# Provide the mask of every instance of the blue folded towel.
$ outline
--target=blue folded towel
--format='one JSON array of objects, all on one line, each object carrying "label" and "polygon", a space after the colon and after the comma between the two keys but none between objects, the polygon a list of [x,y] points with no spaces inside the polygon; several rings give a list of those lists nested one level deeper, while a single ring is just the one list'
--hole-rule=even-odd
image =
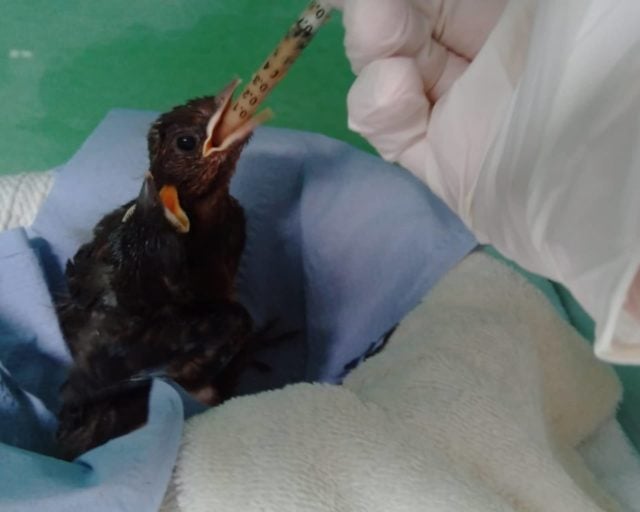
[{"label": "blue folded towel", "polygon": [[[302,380],[338,383],[345,373],[378,345],[382,336],[400,320],[445,273],[475,247],[476,242],[459,220],[415,178],[368,154],[323,136],[287,130],[260,128],[245,151],[232,184],[232,192],[247,210],[248,238],[238,278],[239,295],[260,327],[274,320],[277,331],[297,333],[280,344],[265,350],[258,357],[273,367],[271,372],[246,371],[241,382],[241,393],[255,392]],[[107,117],[72,160],[57,171],[55,183],[33,226],[0,234],[0,509],[4,511],[149,511],[158,509],[178,451],[185,407],[188,415],[194,405],[166,382],[154,382],[148,425],[90,452],[71,464],[52,458],[58,390],[70,359],[57,325],[52,298],[62,285],[64,263],[90,235],[92,227],[106,212],[135,196],[147,166],[145,134],[155,116],[154,112],[114,111]]]}]

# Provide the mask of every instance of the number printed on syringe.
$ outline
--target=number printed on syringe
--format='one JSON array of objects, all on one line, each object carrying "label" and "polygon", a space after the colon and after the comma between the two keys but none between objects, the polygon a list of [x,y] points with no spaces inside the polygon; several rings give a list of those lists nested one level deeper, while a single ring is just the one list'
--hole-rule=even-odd
[{"label": "number printed on syringe", "polygon": [[312,39],[319,27],[328,20],[330,9],[320,1],[313,0],[288,31],[286,35],[254,75],[246,87],[232,106],[229,113],[224,118],[219,132],[222,136],[236,127],[254,114],[259,106],[272,89],[286,74],[290,67]]}]

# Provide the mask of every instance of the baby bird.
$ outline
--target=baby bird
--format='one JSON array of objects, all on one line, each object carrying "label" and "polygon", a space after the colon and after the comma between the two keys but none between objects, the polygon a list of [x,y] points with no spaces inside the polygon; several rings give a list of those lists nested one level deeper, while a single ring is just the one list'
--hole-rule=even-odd
[{"label": "baby bird", "polygon": [[146,178],[138,198],[107,215],[94,229],[94,239],[79,250],[67,267],[69,294],[57,303],[61,327],[75,361],[63,388],[58,439],[67,459],[138,427],[146,421],[151,376],[161,374],[174,379],[200,401],[213,405],[230,395],[241,370],[252,362],[252,354],[264,337],[252,335],[252,322],[246,310],[234,300],[236,276],[245,241],[245,215],[237,200],[230,195],[229,184],[241,152],[255,127],[267,117],[259,114],[223,136],[216,131],[230,107],[232,95],[239,82],[234,80],[216,96],[195,99],[160,116],[148,132],[148,143],[151,175]]},{"label": "baby bird", "polygon": [[73,357],[73,364],[61,393],[62,401],[57,436],[64,458],[71,459],[87,450],[141,426],[146,421],[150,376],[159,372],[171,378],[204,402],[215,403],[211,383],[248,339],[252,330],[252,322],[246,310],[235,302],[221,298],[200,297],[192,288],[193,279],[188,264],[190,220],[183,210],[175,187],[168,185],[158,191],[152,177],[148,174],[136,200],[117,209],[104,217],[95,227],[93,240],[82,246],[67,266],[68,293],[56,302],[61,328]]}]

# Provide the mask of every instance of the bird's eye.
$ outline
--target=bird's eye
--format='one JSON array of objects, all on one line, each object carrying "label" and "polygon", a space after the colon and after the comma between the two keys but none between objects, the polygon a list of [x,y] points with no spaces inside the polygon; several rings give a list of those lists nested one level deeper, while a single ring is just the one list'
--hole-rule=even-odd
[{"label": "bird's eye", "polygon": [[193,151],[195,148],[197,143],[196,138],[190,135],[184,135],[176,138],[176,146],[181,150],[186,152]]}]

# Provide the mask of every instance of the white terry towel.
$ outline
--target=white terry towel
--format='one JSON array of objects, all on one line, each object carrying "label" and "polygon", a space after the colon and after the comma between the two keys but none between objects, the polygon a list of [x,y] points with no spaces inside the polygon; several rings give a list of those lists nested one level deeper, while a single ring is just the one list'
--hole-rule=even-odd
[{"label": "white terry towel", "polygon": [[281,390],[238,398],[189,421],[173,480],[164,504],[163,511],[279,511],[502,511],[577,512],[622,510],[594,478],[575,448],[613,416],[622,391],[613,371],[593,358],[590,347],[556,314],[541,293],[513,271],[483,253],[475,253],[449,273],[399,327],[384,350],[353,371],[342,387],[305,384],[293,385]]},{"label": "white terry towel", "polygon": [[0,176],[0,231],[17,227],[31,225],[39,208],[49,192],[53,184],[54,171],[27,173]]}]

